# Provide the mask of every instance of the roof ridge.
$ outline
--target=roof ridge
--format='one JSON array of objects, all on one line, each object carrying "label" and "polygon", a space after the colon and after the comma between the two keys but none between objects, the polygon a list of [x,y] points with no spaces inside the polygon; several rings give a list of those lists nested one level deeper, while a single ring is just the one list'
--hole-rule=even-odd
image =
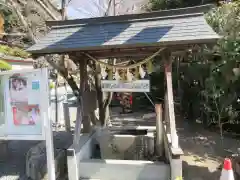
[{"label": "roof ridge", "polygon": [[150,21],[154,21],[170,19],[185,18],[190,17],[201,16],[205,15],[202,13],[197,13],[193,14],[189,14],[174,16],[155,17],[151,18],[139,19],[134,19],[126,21],[116,21],[102,22],[98,22],[91,24],[87,23],[89,24],[80,24],[64,25],[52,26],[51,30],[52,29],[57,29],[72,28],[82,26],[97,25],[101,25],[115,23],[127,23],[125,22],[133,23],[137,21],[137,22]]},{"label": "roof ridge", "polygon": [[100,17],[83,19],[68,20],[62,21],[47,21],[47,26],[53,27],[54,26],[62,26],[77,25],[92,24],[107,23],[125,21],[130,21],[143,19],[156,18],[167,18],[172,17],[172,18],[176,17],[196,14],[201,13],[203,13],[209,10],[215,6],[212,4],[206,4],[208,5],[195,6],[191,7],[174,9],[158,11],[145,13],[135,14],[130,14],[115,16]]}]

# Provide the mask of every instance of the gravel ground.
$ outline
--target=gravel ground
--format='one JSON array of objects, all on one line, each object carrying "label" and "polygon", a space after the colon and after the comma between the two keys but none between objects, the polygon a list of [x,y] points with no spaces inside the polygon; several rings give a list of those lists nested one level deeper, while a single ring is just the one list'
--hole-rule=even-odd
[{"label": "gravel ground", "polygon": [[184,156],[182,156],[183,164],[183,174],[185,180],[219,180],[221,169],[221,164],[223,163],[223,159],[229,155],[224,149],[234,152],[240,147],[240,141],[233,138],[229,138],[225,137],[222,145],[221,139],[218,133],[209,131],[202,128],[197,125],[196,126],[180,120],[177,124],[180,144],[184,152]]}]

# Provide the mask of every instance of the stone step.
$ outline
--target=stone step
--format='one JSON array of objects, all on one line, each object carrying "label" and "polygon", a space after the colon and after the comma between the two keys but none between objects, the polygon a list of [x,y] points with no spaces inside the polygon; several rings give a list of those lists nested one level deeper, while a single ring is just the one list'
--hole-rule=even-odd
[{"label": "stone step", "polygon": [[88,160],[83,160],[79,163],[80,179],[83,180],[87,180],[85,179],[92,180],[127,180],[168,180],[170,176],[170,169],[169,165],[162,162],[142,161],[120,160],[112,160],[108,159],[104,160],[95,159],[92,159]]},{"label": "stone step", "polygon": [[123,127],[119,126],[121,127],[115,126],[111,126],[106,128],[108,128],[108,129],[112,131],[125,130],[147,130],[147,132],[152,132],[156,131],[156,126],[125,126]]}]

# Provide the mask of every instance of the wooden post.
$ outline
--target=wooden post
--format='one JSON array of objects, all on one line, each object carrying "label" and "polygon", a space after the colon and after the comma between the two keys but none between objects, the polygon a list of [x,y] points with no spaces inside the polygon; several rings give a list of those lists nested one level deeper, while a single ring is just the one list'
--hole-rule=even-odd
[{"label": "wooden post", "polygon": [[168,109],[170,125],[171,139],[172,147],[176,148],[180,147],[178,145],[178,137],[176,131],[175,115],[174,106],[173,92],[172,83],[172,64],[171,57],[170,53],[166,53],[165,56],[165,76],[167,84],[167,96],[168,104],[167,102],[168,108]]},{"label": "wooden post", "polygon": [[65,130],[68,132],[72,131],[71,130],[70,118],[69,109],[68,102],[63,102],[64,115],[65,125]]},{"label": "wooden post", "polygon": [[55,88],[55,122],[56,128],[55,126],[56,130],[55,128],[56,132],[58,129],[58,118],[59,120],[58,113],[58,109],[59,111],[58,104],[58,72],[56,69],[56,73]]},{"label": "wooden post", "polygon": [[164,119],[166,126],[166,132],[169,133],[170,131],[170,126],[169,113],[168,108],[169,110],[168,106],[168,102],[167,93],[165,93],[164,100]]},{"label": "wooden post", "polygon": [[162,104],[157,104],[155,105],[156,117],[156,151],[158,156],[161,157],[163,154],[164,149],[163,136],[163,130],[164,126],[163,128],[162,115]]}]

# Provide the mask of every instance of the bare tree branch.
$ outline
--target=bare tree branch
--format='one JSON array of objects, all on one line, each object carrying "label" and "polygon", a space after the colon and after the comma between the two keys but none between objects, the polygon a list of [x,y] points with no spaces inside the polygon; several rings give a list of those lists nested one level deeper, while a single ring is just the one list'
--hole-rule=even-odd
[{"label": "bare tree branch", "polygon": [[48,14],[53,20],[58,20],[58,19],[47,7],[44,2],[45,1],[36,0],[36,1]]},{"label": "bare tree branch", "polygon": [[18,8],[14,1],[12,0],[8,0],[11,5],[13,8],[12,8],[16,13],[19,19],[27,31],[29,36],[34,43],[36,43],[36,36],[35,38],[34,34],[28,24],[21,12]]},{"label": "bare tree branch", "polygon": [[0,35],[9,36],[26,36],[28,34],[24,33],[0,33]]}]

